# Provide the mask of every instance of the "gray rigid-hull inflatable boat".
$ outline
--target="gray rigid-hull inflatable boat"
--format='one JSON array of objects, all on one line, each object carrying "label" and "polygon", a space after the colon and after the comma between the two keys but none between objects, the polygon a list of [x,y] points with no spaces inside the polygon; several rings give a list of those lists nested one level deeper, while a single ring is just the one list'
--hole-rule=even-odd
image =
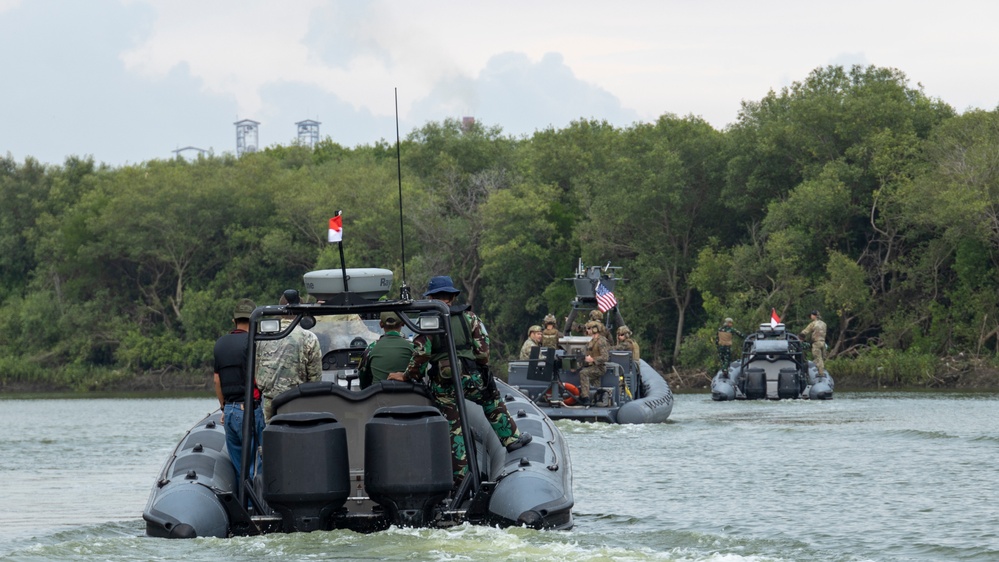
[{"label": "gray rigid-hull inflatable boat", "polygon": [[[464,435],[473,437],[467,451],[471,471],[457,489],[453,489],[450,439],[447,422],[433,403],[425,385],[393,381],[377,382],[362,390],[356,385],[358,356],[377,332],[378,315],[385,310],[397,312],[406,322],[404,332],[438,334],[449,344],[452,364],[457,364],[448,307],[438,301],[416,300],[377,301],[366,296],[311,287],[307,276],[307,287],[325,303],[258,307],[251,316],[251,342],[282,338],[298,323],[318,334],[323,350],[323,380],[300,385],[274,398],[275,414],[264,430],[262,445],[253,453],[244,448],[241,474],[248,474],[252,462],[261,467],[252,478],[238,483],[235,468],[227,453],[220,411],[216,411],[194,425],[172,452],[154,485],[143,514],[148,536],[173,538],[214,537],[340,529],[370,532],[396,526],[444,527],[462,523],[568,530],[573,524],[572,474],[567,445],[557,427],[532,401],[500,380],[495,382],[521,432],[532,435],[531,442],[511,452],[503,447],[478,404],[459,400]],[[295,317],[288,327],[269,321],[281,317]],[[376,280],[384,287],[391,286],[391,271],[379,270],[390,277]],[[244,422],[244,436],[251,433],[248,414]],[[357,270],[347,270],[351,284]]]},{"label": "gray rigid-hull inflatable boat", "polygon": [[794,334],[786,332],[784,324],[760,324],[758,331],[747,335],[743,343],[742,357],[731,363],[728,368],[717,372],[711,382],[712,400],[723,401],[741,399],[804,399],[829,400],[833,398],[834,380],[827,370],[821,373],[812,361],[807,361],[804,356],[805,343]]},{"label": "gray rigid-hull inflatable boat", "polygon": [[[570,419],[580,421],[632,424],[665,422],[671,414],[674,399],[671,389],[665,379],[643,359],[635,360],[631,352],[612,350],[605,371],[597,385],[593,385],[588,406],[579,406],[580,371],[584,364],[587,343],[591,337],[566,334],[558,339],[558,348],[533,347],[529,360],[509,362],[508,382],[529,397],[552,419]],[[612,292],[619,280],[613,273],[618,267],[585,266],[580,262],[574,277],[567,279],[573,282],[576,293],[561,333],[568,334],[587,320],[590,311],[598,309],[597,292],[598,284]],[[603,323],[614,338],[616,328],[626,325],[617,304],[608,309]]]}]

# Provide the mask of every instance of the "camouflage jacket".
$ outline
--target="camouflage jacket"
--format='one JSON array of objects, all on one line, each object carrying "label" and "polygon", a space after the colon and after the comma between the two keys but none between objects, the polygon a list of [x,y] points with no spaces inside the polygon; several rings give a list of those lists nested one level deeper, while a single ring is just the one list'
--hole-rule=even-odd
[{"label": "camouflage jacket", "polygon": [[826,337],[827,327],[826,323],[820,319],[817,318],[811,322],[801,333],[803,337],[811,335],[811,342],[824,342]]},{"label": "camouflage jacket", "polygon": [[624,340],[619,342],[613,346],[612,350],[619,350],[628,351],[632,353],[633,359],[637,361],[640,355],[639,345],[631,338],[627,338]]},{"label": "camouflage jacket", "polygon": [[263,395],[272,398],[301,383],[320,380],[322,375],[322,361],[319,340],[315,334],[298,326],[287,336],[280,340],[256,342],[256,379]]},{"label": "camouflage jacket", "polygon": [[593,358],[593,365],[601,368],[605,367],[606,363],[609,359],[609,355],[610,345],[606,338],[599,336],[586,343],[586,354]]},{"label": "camouflage jacket", "polygon": [[[488,365],[489,359],[489,338],[485,325],[472,311],[466,310],[452,315],[453,319],[461,318],[467,326],[471,341],[466,341],[464,329],[453,327],[459,322],[452,322],[452,334],[458,356],[473,359],[478,365]],[[419,381],[428,364],[437,363],[447,360],[448,350],[439,336],[429,336],[420,333],[413,340],[415,351],[405,372],[408,379],[415,381]],[[440,369],[432,369],[428,372],[440,373]]]},{"label": "camouflage jacket", "polygon": [[540,345],[536,343],[529,337],[523,344],[520,351],[519,360],[528,360],[530,355],[531,349]]}]

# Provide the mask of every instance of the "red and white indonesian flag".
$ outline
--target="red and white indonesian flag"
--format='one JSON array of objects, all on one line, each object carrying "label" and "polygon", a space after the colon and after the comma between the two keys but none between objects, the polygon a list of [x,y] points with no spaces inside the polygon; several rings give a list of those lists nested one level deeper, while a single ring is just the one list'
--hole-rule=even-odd
[{"label": "red and white indonesian flag", "polygon": [[342,241],[342,215],[339,214],[329,220],[328,242],[333,243]]},{"label": "red and white indonesian flag", "polygon": [[776,328],[777,325],[781,323],[781,319],[780,318],[777,314],[775,310],[775,308],[772,308],[770,324],[772,328]]}]

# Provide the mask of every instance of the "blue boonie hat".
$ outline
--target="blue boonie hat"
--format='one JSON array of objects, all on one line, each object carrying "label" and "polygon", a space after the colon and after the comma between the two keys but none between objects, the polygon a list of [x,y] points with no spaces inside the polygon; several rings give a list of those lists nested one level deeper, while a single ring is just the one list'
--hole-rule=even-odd
[{"label": "blue boonie hat", "polygon": [[456,294],[460,293],[460,290],[456,289],[450,276],[434,276],[429,280],[427,291],[422,295],[425,297],[440,293]]}]

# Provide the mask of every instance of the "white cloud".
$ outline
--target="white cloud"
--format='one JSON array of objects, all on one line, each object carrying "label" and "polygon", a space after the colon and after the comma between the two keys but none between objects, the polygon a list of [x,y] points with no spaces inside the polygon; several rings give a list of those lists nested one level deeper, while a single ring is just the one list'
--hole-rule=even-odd
[{"label": "white cloud", "polygon": [[[99,159],[116,162],[157,157],[187,143],[231,151],[233,121],[240,117],[262,121],[261,143],[287,142],[295,120],[318,118],[336,142],[352,145],[394,135],[394,90],[398,88],[402,132],[429,121],[470,114],[515,135],[580,118],[605,119],[618,126],[655,119],[664,113],[700,115],[719,129],[735,121],[742,101],[759,99],[824,65],[861,63],[897,68],[932,95],[962,111],[970,107],[995,108],[999,102],[999,37],[991,28],[999,16],[999,3],[951,0],[945,10],[927,0],[845,0],[833,5],[780,0],[691,2],[687,0],[631,0],[626,3],[586,0],[505,3],[468,0],[402,2],[395,0],[299,0],[283,3],[260,0],[105,0],[83,3],[60,0],[0,0],[0,51],[20,53],[5,68],[5,80],[19,87],[0,89],[0,153],[10,150],[16,155],[51,153],[45,161],[60,161],[66,154],[94,152]],[[143,127],[157,131],[156,139],[136,132]],[[170,143],[162,153],[148,148]]]},{"label": "white cloud", "polygon": [[185,65],[191,75],[203,82],[205,91],[213,94],[231,96],[237,100],[239,114],[251,115],[261,110],[260,89],[271,83],[283,81],[307,81],[312,74],[323,69],[312,68],[308,49],[302,44],[309,13],[322,3],[316,0],[304,0],[286,3],[234,1],[204,2],[197,0],[149,0],[145,2],[155,9],[156,15],[150,35],[134,48],[122,53],[121,58],[127,69],[151,78],[163,78],[178,66]]}]

